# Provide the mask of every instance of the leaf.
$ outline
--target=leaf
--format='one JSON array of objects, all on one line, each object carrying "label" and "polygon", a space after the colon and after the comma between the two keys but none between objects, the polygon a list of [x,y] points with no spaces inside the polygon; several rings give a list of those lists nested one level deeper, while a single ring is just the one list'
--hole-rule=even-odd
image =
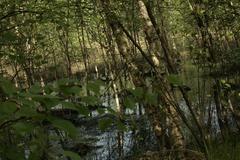
[{"label": "leaf", "polygon": [[0,78],[0,90],[1,92],[1,88],[3,92],[8,95],[11,95],[17,91],[17,90],[13,84],[8,80],[4,78]]},{"label": "leaf", "polygon": [[116,123],[117,127],[118,130],[122,131],[126,131],[127,129],[126,125],[122,122],[121,121],[117,121]]},{"label": "leaf", "polygon": [[168,81],[174,85],[175,85],[179,86],[183,84],[182,80],[180,76],[176,74],[171,74],[167,76]]},{"label": "leaf", "polygon": [[136,104],[136,103],[132,98],[128,97],[126,98],[125,98],[123,103],[126,108],[130,108],[131,109],[135,108]]},{"label": "leaf", "polygon": [[117,113],[115,110],[109,107],[107,107],[108,112],[114,115],[118,114]]},{"label": "leaf", "polygon": [[35,160],[39,159],[40,155],[41,157],[41,152],[39,152],[38,146],[34,144],[32,146],[31,144],[29,148],[30,150],[31,151],[29,156],[29,160]]},{"label": "leaf", "polygon": [[38,104],[34,101],[30,99],[26,99],[25,97],[19,97],[18,101],[21,105],[22,103],[22,106],[32,107],[36,107],[37,105]]},{"label": "leaf", "polygon": [[57,85],[62,86],[69,86],[70,84],[73,85],[71,84],[76,84],[80,82],[76,79],[71,79],[63,78],[65,79],[61,79],[57,81],[56,80]]},{"label": "leaf", "polygon": [[96,80],[96,81],[89,82],[86,87],[87,87],[87,89],[95,93],[96,94],[100,94],[101,86],[105,86],[104,82],[100,80]]},{"label": "leaf", "polygon": [[76,95],[80,95],[81,89],[81,88],[77,86],[74,86],[70,88],[70,92]]},{"label": "leaf", "polygon": [[78,110],[78,109],[75,104],[74,104],[70,102],[62,102],[63,109],[64,108],[69,109]]},{"label": "leaf", "polygon": [[84,96],[86,97],[82,97],[81,101],[82,99],[82,102],[86,102],[84,103],[91,105],[96,105],[101,102],[100,101],[96,96]]},{"label": "leaf", "polygon": [[9,32],[11,31],[7,32],[6,32],[1,36],[0,41],[5,42],[5,43],[8,42],[12,42],[16,40],[17,40],[18,37],[17,36],[14,32]]},{"label": "leaf", "polygon": [[68,157],[72,160],[80,160],[81,158],[78,154],[71,151],[64,151],[64,155],[67,157]]},{"label": "leaf", "polygon": [[56,84],[60,86],[62,85],[66,85],[71,81],[68,79],[65,78],[61,79],[57,81],[56,80]]},{"label": "leaf", "polygon": [[59,97],[52,95],[43,95],[29,94],[29,97],[33,98],[34,100],[39,101],[47,99],[52,100],[50,99],[55,100],[61,99]]},{"label": "leaf", "polygon": [[63,85],[55,86],[55,91],[60,92],[61,92],[66,95],[72,95],[72,94],[76,95],[80,95],[82,89],[78,86],[74,86],[78,84],[65,84]]},{"label": "leaf", "polygon": [[155,93],[148,92],[145,96],[145,98],[146,102],[153,105],[157,105],[158,103],[158,95]]},{"label": "leaf", "polygon": [[38,84],[36,84],[32,86],[29,90],[30,93],[37,94],[42,93],[42,89],[43,90],[41,86]]},{"label": "leaf", "polygon": [[109,118],[107,118],[99,120],[99,127],[103,132],[105,130],[112,125],[113,121],[113,120]]},{"label": "leaf", "polygon": [[13,127],[16,131],[17,133],[22,134],[30,132],[34,129],[34,126],[32,124],[28,123],[24,122],[26,123],[22,122],[19,122],[15,124],[14,123]]},{"label": "leaf", "polygon": [[137,98],[141,99],[143,96],[143,92],[144,94],[143,88],[139,87],[138,87],[134,89],[130,89],[130,92]]},{"label": "leaf", "polygon": [[72,137],[75,137],[77,134],[77,129],[71,122],[66,120],[53,118],[49,118],[50,123],[51,122],[53,126],[62,130],[68,133],[70,133],[68,134]]},{"label": "leaf", "polygon": [[11,146],[8,148],[6,148],[6,152],[5,155],[7,155],[7,159],[12,160],[25,160],[24,150],[23,149],[18,147],[19,146]]},{"label": "leaf", "polygon": [[5,114],[10,114],[15,112],[17,108],[17,105],[16,104],[12,102],[7,101],[5,102],[1,102],[0,105],[0,113]]},{"label": "leaf", "polygon": [[90,111],[87,107],[83,106],[79,106],[78,109],[79,113],[85,116],[88,116],[90,112]]},{"label": "leaf", "polygon": [[68,86],[59,86],[59,91],[61,92],[65,95],[72,95],[73,94],[70,87]]},{"label": "leaf", "polygon": [[98,84],[93,82],[89,82],[87,85],[87,89],[95,93],[95,94],[99,94],[100,90],[100,85],[98,85]]},{"label": "leaf", "polygon": [[19,117],[30,117],[34,119],[41,120],[45,118],[41,118],[44,116],[40,113],[36,111],[38,110],[36,108],[24,105],[25,106],[21,106],[20,110],[17,111],[15,115]]},{"label": "leaf", "polygon": [[60,103],[60,98],[56,96],[50,95],[31,95],[30,93],[29,97],[31,97],[34,101],[41,102],[42,105],[45,105],[42,107],[45,107],[50,108],[55,106]]},{"label": "leaf", "polygon": [[99,114],[104,114],[105,112],[106,111],[102,108],[98,108],[97,111]]}]

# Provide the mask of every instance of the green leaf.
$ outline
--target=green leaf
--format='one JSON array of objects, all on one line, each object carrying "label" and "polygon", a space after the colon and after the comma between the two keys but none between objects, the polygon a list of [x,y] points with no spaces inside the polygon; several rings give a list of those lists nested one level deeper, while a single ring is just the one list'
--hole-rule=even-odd
[{"label": "green leaf", "polygon": [[130,89],[130,92],[137,98],[141,99],[143,96],[144,91],[143,88],[139,87],[138,87],[134,89]]},{"label": "green leaf", "polygon": [[13,127],[16,131],[17,133],[22,134],[31,132],[34,128],[34,126],[32,124],[28,123],[24,122],[26,123],[21,122],[17,122],[17,123],[13,125]]},{"label": "green leaf", "polygon": [[87,89],[95,93],[95,94],[99,94],[100,90],[100,85],[98,84],[93,82],[89,82],[87,85]]},{"label": "green leaf", "polygon": [[10,148],[6,148],[6,152],[5,155],[7,155],[7,159],[12,160],[25,160],[24,150],[23,149],[18,147],[19,146],[11,146]]},{"label": "green leaf", "polygon": [[104,131],[105,130],[112,125],[113,122],[112,119],[108,118],[103,119],[99,120],[99,128]]},{"label": "green leaf", "polygon": [[29,95],[29,97],[31,97],[34,101],[38,102],[42,102],[40,103],[45,106],[42,107],[45,107],[50,108],[55,106],[60,103],[60,98],[56,96],[50,95]]},{"label": "green leaf", "polygon": [[43,90],[41,86],[38,84],[36,84],[32,86],[29,90],[30,93],[37,94],[42,93],[42,89]]},{"label": "green leaf", "polygon": [[39,149],[38,145],[34,144],[32,144],[32,146],[31,144],[29,148],[30,150],[31,151],[29,156],[29,160],[39,160],[39,158],[41,155],[41,151],[39,151]]},{"label": "green leaf", "polygon": [[37,95],[29,94],[29,97],[33,98],[34,100],[39,101],[46,99],[50,99],[48,100],[53,99],[57,99],[55,100],[61,99],[59,97],[51,95]]},{"label": "green leaf", "polygon": [[44,115],[38,112],[37,113],[37,108],[32,107],[25,105],[24,106],[20,106],[22,107],[17,111],[15,115],[18,117],[30,117],[34,119],[40,120],[44,119],[44,117],[43,119]]},{"label": "green leaf", "polygon": [[78,109],[76,105],[70,102],[62,102],[62,104],[63,108],[76,110],[77,112]]},{"label": "green leaf", "polygon": [[100,92],[101,86],[105,86],[104,82],[100,80],[97,80],[95,81],[90,82],[86,85],[87,89],[88,90],[94,92],[96,94],[100,94]]},{"label": "green leaf", "polygon": [[183,84],[182,80],[180,76],[176,74],[171,74],[167,76],[168,81],[174,85],[175,85],[179,86]]},{"label": "green leaf", "polygon": [[148,92],[145,96],[145,99],[148,104],[157,105],[158,103],[158,95],[155,93]]},{"label": "green leaf", "polygon": [[80,160],[81,158],[78,154],[71,151],[64,151],[64,155],[67,157],[68,157],[72,160]]},{"label": "green leaf", "polygon": [[2,90],[5,94],[10,95],[11,95],[17,91],[17,90],[13,84],[11,82],[4,78],[0,78],[0,92]]},{"label": "green leaf", "polygon": [[70,79],[64,78],[66,79],[61,79],[55,82],[55,85],[64,86],[69,86],[70,84],[73,85],[77,84],[80,82],[76,79]]},{"label": "green leaf", "polygon": [[136,104],[136,103],[133,99],[133,98],[128,97],[126,98],[125,98],[123,103],[126,108],[130,108],[131,109],[135,108]]},{"label": "green leaf", "polygon": [[[82,90],[79,86],[71,86],[65,85],[62,85],[58,86],[56,89],[55,87],[55,91],[60,92],[61,92],[66,95],[72,95],[72,94],[76,95],[80,95],[80,94]],[[76,84],[72,84],[70,85],[74,85]]]},{"label": "green leaf", "polygon": [[83,106],[79,106],[78,109],[79,113],[83,115],[88,116],[90,112],[90,111],[87,107]]},{"label": "green leaf", "polygon": [[12,102],[7,101],[5,102],[1,102],[0,105],[0,113],[5,114],[10,114],[15,112],[17,108],[17,105],[16,104]]},{"label": "green leaf", "polygon": [[72,137],[75,137],[77,134],[77,129],[71,122],[66,120],[53,118],[49,118],[50,123],[51,122],[53,126],[62,130],[68,133],[70,133],[68,134]]},{"label": "green leaf", "polygon": [[114,115],[118,114],[117,113],[115,110],[109,107],[107,107],[108,112]]},{"label": "green leaf", "polygon": [[7,32],[6,32],[1,36],[0,41],[5,42],[12,42],[16,40],[17,40],[18,37],[17,36],[14,32],[9,32],[11,31]]},{"label": "green leaf", "polygon": [[84,103],[91,105],[96,105],[101,102],[100,101],[96,96],[84,96],[86,97],[82,97],[81,101],[82,99],[82,102],[86,102]]},{"label": "green leaf", "polygon": [[97,111],[99,114],[104,114],[105,113],[105,109],[101,108],[98,108]]},{"label": "green leaf", "polygon": [[61,85],[59,86],[63,85],[66,85],[71,82],[69,79],[64,78],[62,79],[61,79],[57,81],[56,80],[57,85]]},{"label": "green leaf", "polygon": [[72,86],[74,87],[71,87],[69,91],[74,94],[76,95],[80,95],[81,89],[81,88],[77,86]]},{"label": "green leaf", "polygon": [[121,121],[117,121],[116,123],[117,127],[118,130],[122,131],[126,131],[127,129],[126,125],[122,122]]}]

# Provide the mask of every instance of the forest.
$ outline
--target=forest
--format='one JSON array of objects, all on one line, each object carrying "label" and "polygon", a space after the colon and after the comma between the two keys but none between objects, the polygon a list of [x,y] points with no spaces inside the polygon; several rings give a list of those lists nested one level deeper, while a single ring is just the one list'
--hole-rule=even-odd
[{"label": "forest", "polygon": [[234,0],[0,0],[0,160],[180,160],[240,160],[240,0]]}]

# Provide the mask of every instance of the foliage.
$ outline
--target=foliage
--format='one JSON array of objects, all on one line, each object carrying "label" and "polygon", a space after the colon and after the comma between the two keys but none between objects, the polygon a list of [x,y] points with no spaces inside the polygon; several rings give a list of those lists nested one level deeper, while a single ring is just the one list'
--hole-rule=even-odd
[{"label": "foliage", "polygon": [[[77,88],[76,81],[70,80],[61,80],[52,84],[47,85],[46,87],[42,87],[36,84],[28,90],[21,90],[13,86],[10,81],[2,77],[1,76],[0,83],[1,94],[0,111],[0,136],[1,134],[0,143],[0,154],[2,159],[24,159],[26,151],[28,150],[30,159],[34,158],[47,158],[48,153],[49,143],[51,141],[50,137],[53,136],[50,131],[61,130],[70,138],[77,139],[78,132],[76,127],[69,121],[56,117],[52,115],[53,108],[60,104],[62,104],[64,108],[77,110],[79,113],[87,116],[90,113],[82,106],[75,103],[65,101],[64,96],[70,96],[79,97],[79,93],[82,88]],[[63,155],[70,157],[73,159],[79,159],[78,155],[69,151],[64,151]],[[92,97],[88,99],[85,99],[84,103],[88,103],[92,104]],[[68,87],[74,83],[76,86]],[[95,96],[94,99],[98,99]],[[56,156],[60,155],[51,155]]]},{"label": "foliage", "polygon": [[[125,111],[137,112],[136,106],[142,107],[161,107],[158,113],[149,113],[149,120],[156,123],[155,117],[161,119],[163,130],[170,140],[171,123],[171,116],[178,119],[198,137],[204,137],[200,131],[208,132],[208,128],[204,128],[207,114],[215,114],[215,109],[210,109],[214,97],[215,105],[222,111],[217,111],[218,120],[224,120],[229,108],[237,113],[239,102],[234,102],[233,94],[239,91],[239,84],[240,62],[240,4],[239,0],[163,0],[146,0],[140,1],[130,0],[120,0],[116,1],[106,0],[1,0],[0,5],[0,159],[56,159],[56,157],[68,157],[72,159],[79,159],[78,155],[68,150],[60,153],[51,152],[50,142],[54,139],[54,134],[64,133],[65,138],[57,135],[57,139],[66,138],[78,139],[78,130],[71,122],[54,114],[57,109],[61,108],[84,117],[91,118],[91,109],[94,108],[101,115],[109,112],[112,117],[105,117],[98,121],[99,128],[104,131],[115,127],[121,131],[128,131],[129,115],[125,115]],[[188,79],[198,87],[184,85],[180,73],[181,63],[185,63],[194,62],[194,72],[196,77],[193,81],[193,74],[188,75]],[[204,84],[206,79],[202,80],[200,74],[212,75],[215,84]],[[137,2],[145,2],[148,13],[143,14]],[[158,59],[163,68],[151,64],[151,58]],[[99,107],[102,99],[109,99],[108,107]],[[111,108],[112,100],[114,96],[118,109]],[[181,110],[190,110],[194,120]],[[182,96],[189,107],[182,107]],[[213,145],[211,152],[214,160],[216,156]],[[221,155],[221,158],[229,159],[229,155]],[[177,89],[181,89],[183,93],[180,97]],[[197,121],[203,124],[197,124],[199,131],[195,130]],[[120,54],[120,50],[126,51],[126,55]],[[162,108],[173,105],[174,109]],[[163,112],[174,112],[176,110],[176,115]],[[217,150],[224,152],[220,145]],[[103,78],[104,82],[96,79]],[[207,107],[206,101],[210,101]],[[104,85],[104,95],[102,89]],[[229,148],[227,143],[225,147]]]}]

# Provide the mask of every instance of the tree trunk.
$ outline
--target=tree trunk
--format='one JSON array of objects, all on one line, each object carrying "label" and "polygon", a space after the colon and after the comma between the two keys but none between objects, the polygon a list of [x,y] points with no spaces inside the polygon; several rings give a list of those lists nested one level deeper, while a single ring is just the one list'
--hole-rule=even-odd
[{"label": "tree trunk", "polygon": [[[137,65],[131,62],[128,53],[130,53],[131,49],[125,36],[124,37],[124,33],[116,20],[116,16],[115,15],[110,9],[110,4],[109,0],[101,0],[101,3],[104,10],[106,16],[106,20],[112,31],[120,54],[124,59],[126,64],[132,75],[133,82],[136,87],[142,87],[146,86],[145,83],[142,78],[137,76],[136,72],[139,72]],[[158,142],[161,142],[162,131],[161,122],[160,109],[158,105],[157,106],[151,105],[149,105],[145,107],[146,114],[148,115],[152,125],[154,129],[155,134],[158,140]]]},{"label": "tree trunk", "polygon": [[[163,75],[162,79],[165,81],[165,85],[163,82],[159,81],[157,82],[162,84],[165,88],[165,91],[163,90],[161,92],[166,92],[161,95],[160,94],[160,99],[163,105],[163,106],[167,108],[167,113],[169,121],[169,126],[171,135],[174,140],[173,144],[174,146],[173,148],[181,149],[185,149],[185,145],[183,136],[181,132],[180,122],[181,122],[178,114],[174,107],[174,106],[170,103],[175,101],[171,95],[168,94],[171,93],[170,88],[171,88],[168,84],[165,76]],[[161,53],[158,53],[160,49],[158,38],[155,31],[154,26],[152,23],[148,13],[147,8],[143,1],[139,0],[138,2],[140,10],[141,17],[145,23],[145,27],[144,31],[146,35],[146,39],[147,39],[149,45],[149,49],[151,53],[151,57],[155,65],[160,72],[161,73],[166,73],[164,66],[164,61],[160,61],[160,59],[158,59],[156,55],[157,55]],[[169,69],[170,67],[172,71],[173,69],[173,65],[170,58],[169,53],[170,52],[165,39],[162,44],[163,50],[166,50],[163,52],[167,52],[165,54],[166,61],[170,62],[166,64],[169,64]],[[179,153],[178,158],[183,159],[185,159],[183,154]]]}]

